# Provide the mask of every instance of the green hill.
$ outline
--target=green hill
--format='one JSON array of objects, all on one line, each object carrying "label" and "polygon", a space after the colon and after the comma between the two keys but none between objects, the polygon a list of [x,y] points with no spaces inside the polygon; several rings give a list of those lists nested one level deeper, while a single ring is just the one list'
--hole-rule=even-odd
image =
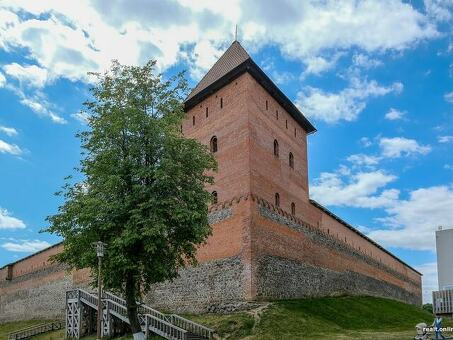
[{"label": "green hill", "polygon": [[217,330],[223,337],[233,339],[350,339],[412,339],[415,334],[415,325],[420,322],[431,323],[433,319],[432,315],[418,307],[391,300],[371,297],[329,297],[297,300],[279,301],[272,303],[258,315],[244,312],[222,316],[216,315],[209,315],[191,316],[194,320],[207,325]]},{"label": "green hill", "polygon": [[[223,315],[216,314],[188,315],[187,317],[215,329],[220,336],[225,339],[245,339],[249,340],[286,339],[375,339],[390,340],[413,339],[415,332],[415,325],[420,322],[431,323],[433,319],[432,315],[418,307],[391,300],[371,297],[329,297],[297,300],[277,301],[265,304],[254,310]],[[29,322],[0,325],[0,339],[4,339],[7,332],[23,328],[22,324],[31,325]],[[36,339],[43,340],[58,339],[63,336],[63,331],[52,334],[43,335]],[[453,326],[453,322],[449,321],[445,325]],[[453,334],[444,334],[448,336],[453,336]]]}]

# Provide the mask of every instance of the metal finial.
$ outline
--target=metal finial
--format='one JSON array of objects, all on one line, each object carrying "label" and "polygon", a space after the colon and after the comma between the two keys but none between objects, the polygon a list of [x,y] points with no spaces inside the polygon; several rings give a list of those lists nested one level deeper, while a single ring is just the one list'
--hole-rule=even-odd
[{"label": "metal finial", "polygon": [[235,41],[237,41],[237,34],[238,26],[236,23],[235,28]]}]

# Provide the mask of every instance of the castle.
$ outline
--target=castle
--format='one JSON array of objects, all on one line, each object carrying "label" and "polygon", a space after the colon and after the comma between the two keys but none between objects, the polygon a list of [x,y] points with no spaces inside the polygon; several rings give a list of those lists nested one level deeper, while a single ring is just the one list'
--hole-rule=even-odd
[{"label": "castle", "polygon": [[[319,204],[309,198],[307,155],[307,135],[316,131],[314,127],[257,65],[236,40],[202,79],[189,95],[185,103],[186,117],[181,128],[186,137],[196,139],[210,147],[218,162],[218,172],[214,174],[215,183],[207,189],[212,192],[214,203],[209,210],[209,218],[214,233],[198,252],[199,265],[181,270],[180,277],[173,281],[155,285],[145,300],[151,305],[180,312],[224,311],[240,308],[249,301],[349,294],[387,297],[415,304],[421,304],[421,274]],[[61,315],[64,311],[64,291],[75,286],[86,286],[90,280],[88,270],[66,272],[63,266],[49,263],[49,256],[62,250],[60,243],[0,269],[0,320]]]}]

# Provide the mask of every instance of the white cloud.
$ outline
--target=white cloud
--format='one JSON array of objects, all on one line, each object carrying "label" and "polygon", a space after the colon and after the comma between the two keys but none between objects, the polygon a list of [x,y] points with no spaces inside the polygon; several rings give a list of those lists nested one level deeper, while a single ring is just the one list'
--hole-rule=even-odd
[{"label": "white cloud", "polygon": [[405,112],[393,108],[389,108],[391,109],[385,114],[385,119],[390,120],[398,120],[403,118],[405,114]]},{"label": "white cloud", "polygon": [[189,55],[187,55],[187,59],[194,65],[190,70],[190,73],[193,79],[199,80],[203,77],[207,70],[209,70],[215,62],[216,62],[223,52],[220,46],[215,46],[213,42],[208,40],[203,40],[198,43],[195,46],[192,53]]},{"label": "white cloud", "polygon": [[378,219],[388,228],[371,231],[368,235],[385,246],[389,246],[413,249],[418,250],[429,250],[433,251],[435,246],[435,240],[434,233],[439,225],[450,226],[453,219],[453,186],[432,186],[434,187],[422,188],[410,192],[408,200],[401,200],[395,201],[391,207],[386,208],[386,212],[389,216]]},{"label": "white cloud", "polygon": [[450,103],[453,103],[453,92],[450,92],[445,94],[444,95],[445,102],[446,101]]},{"label": "white cloud", "polygon": [[367,52],[393,50],[400,51],[413,46],[421,40],[430,39],[439,35],[434,23],[425,15],[406,3],[388,0],[382,1],[340,2],[295,2],[229,1],[224,3],[204,1],[195,2],[186,0],[168,2],[112,1],[107,4],[103,1],[78,0],[70,3],[54,0],[38,1],[16,0],[3,0],[0,6],[0,45],[10,51],[20,48],[28,50],[28,58],[47,71],[51,79],[62,78],[87,81],[86,72],[104,70],[114,58],[125,64],[137,64],[151,57],[158,58],[160,67],[164,69],[175,64],[183,57],[187,47],[198,53],[198,57],[190,60],[191,71],[196,78],[200,75],[198,69],[204,69],[213,59],[208,52],[214,52],[232,39],[232,28],[236,22],[240,24],[239,40],[258,49],[265,45],[277,45],[285,56],[307,62],[314,57],[324,58],[321,54],[356,48]]},{"label": "white cloud", "polygon": [[368,56],[364,54],[358,53],[360,54],[354,54],[352,59],[355,66],[360,67],[367,69],[374,68],[382,65],[383,63],[380,61],[376,59],[371,58]]},{"label": "white cloud", "polygon": [[337,172],[332,173],[324,172],[320,176],[313,184],[310,189],[311,197],[323,204],[337,206],[348,206],[366,208],[376,208],[390,206],[398,197],[399,191],[394,189],[386,190],[380,190],[397,177],[380,170],[368,172],[360,172],[349,175],[343,171],[343,173]]},{"label": "white cloud", "polygon": [[448,143],[453,142],[453,136],[449,135],[447,136],[438,136],[438,142],[441,143]]},{"label": "white cloud", "polygon": [[445,164],[444,167],[444,169],[449,170],[453,170],[453,164]]},{"label": "white cloud", "polygon": [[15,78],[20,81],[20,82],[34,87],[41,88],[45,85],[48,80],[48,74],[47,70],[38,66],[34,65],[27,65],[23,66],[16,63],[14,63],[3,66],[5,73]]},{"label": "white cloud", "polygon": [[452,12],[453,10],[453,0],[424,0],[425,9],[428,14],[433,20],[438,21],[447,21],[453,18]]},{"label": "white cloud", "polygon": [[321,73],[329,70],[333,68],[336,64],[342,55],[345,55],[342,53],[335,53],[332,57],[328,59],[324,57],[318,56],[311,56],[303,60],[306,65],[306,69],[302,72],[302,78],[310,74],[317,75]]},{"label": "white cloud", "polygon": [[20,98],[19,102],[30,109],[34,112],[41,117],[49,118],[55,123],[59,124],[63,124],[67,123],[65,119],[53,111],[52,107],[53,105],[47,100],[45,94],[38,90],[34,91],[30,94],[25,94],[25,92],[20,88],[12,85],[8,85],[7,88],[12,91]]},{"label": "white cloud", "polygon": [[366,148],[371,146],[373,144],[369,138],[367,137],[362,137],[360,140],[361,145]]},{"label": "white cloud", "polygon": [[87,112],[78,112],[71,115],[71,117],[72,117],[80,122],[84,124],[86,124],[88,123],[88,119],[89,115]]},{"label": "white cloud", "polygon": [[266,58],[261,62],[261,66],[264,71],[269,75],[272,80],[278,84],[286,84],[295,79],[295,78],[294,74],[287,71],[283,71],[281,72],[276,69],[274,61],[272,58]]},{"label": "white cloud", "polygon": [[6,83],[6,79],[4,75],[0,72],[0,88],[4,87]]},{"label": "white cloud", "polygon": [[14,242],[7,242],[2,244],[1,247],[9,251],[14,252],[36,252],[51,246],[51,244],[45,241],[37,240],[20,240],[22,241]]},{"label": "white cloud", "polygon": [[332,123],[342,120],[349,121],[354,121],[365,108],[369,99],[375,97],[383,96],[389,93],[400,93],[403,88],[403,84],[396,82],[389,86],[383,86],[374,81],[361,80],[357,78],[352,77],[350,87],[344,89],[336,93],[329,93],[317,88],[308,87],[297,94],[296,103],[303,111],[306,116]]},{"label": "white cloud", "polygon": [[8,143],[0,139],[0,153],[6,153],[14,155],[18,155],[22,154],[22,151],[18,145]]},{"label": "white cloud", "polygon": [[16,129],[11,127],[1,126],[0,127],[0,132],[1,132],[9,136],[16,136],[18,133]]},{"label": "white cloud", "polygon": [[380,157],[363,154],[352,154],[354,155],[350,155],[347,159],[348,161],[359,166],[371,166],[376,165],[380,162]]},{"label": "white cloud", "polygon": [[437,262],[432,262],[416,266],[415,269],[416,269],[423,274],[422,279],[422,284],[423,292],[422,290],[423,298],[423,303],[432,303],[432,291],[438,290],[438,283]]},{"label": "white cloud", "polygon": [[5,209],[0,208],[0,230],[5,229],[23,229],[26,227],[25,223],[21,220],[12,216],[9,212]]},{"label": "white cloud", "polygon": [[415,154],[420,154],[425,155],[431,151],[431,147],[428,145],[420,145],[417,141],[413,139],[409,139],[402,137],[396,137],[394,138],[380,138],[379,144],[381,149],[381,153],[383,157],[392,158],[398,158],[402,156],[407,156]]}]

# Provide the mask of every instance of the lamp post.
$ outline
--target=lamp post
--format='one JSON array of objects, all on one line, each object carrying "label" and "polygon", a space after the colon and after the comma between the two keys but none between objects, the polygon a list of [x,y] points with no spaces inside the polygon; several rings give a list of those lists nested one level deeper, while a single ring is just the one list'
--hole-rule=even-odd
[{"label": "lamp post", "polygon": [[98,260],[98,302],[97,325],[97,340],[100,340],[102,335],[101,329],[102,325],[102,280],[101,275],[102,259],[104,255],[104,251],[105,243],[99,241],[92,244],[96,246],[96,252]]}]

